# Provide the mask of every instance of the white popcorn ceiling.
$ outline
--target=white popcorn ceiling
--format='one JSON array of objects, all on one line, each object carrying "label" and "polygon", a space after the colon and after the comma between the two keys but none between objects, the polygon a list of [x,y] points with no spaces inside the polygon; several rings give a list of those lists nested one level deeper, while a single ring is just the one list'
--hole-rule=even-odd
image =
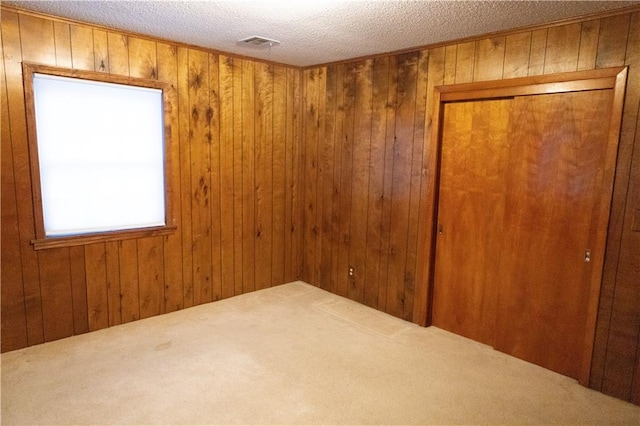
[{"label": "white popcorn ceiling", "polygon": [[[142,1],[3,1],[3,3],[37,11],[141,34],[261,59],[298,66],[308,66],[381,53],[395,51],[552,21],[639,4],[639,1],[489,1],[323,0]],[[272,47],[259,47],[238,43],[238,40],[256,35],[278,40],[282,44]]]}]

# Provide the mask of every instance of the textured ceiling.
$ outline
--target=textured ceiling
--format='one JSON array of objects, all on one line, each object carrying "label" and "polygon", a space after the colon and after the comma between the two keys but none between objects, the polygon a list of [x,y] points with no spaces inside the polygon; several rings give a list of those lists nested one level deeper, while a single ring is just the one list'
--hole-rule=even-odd
[{"label": "textured ceiling", "polygon": [[[503,30],[553,21],[638,4],[640,1],[436,1],[380,0],[376,1],[332,0],[283,0],[137,1],[8,1],[2,0],[6,4],[137,33],[252,57],[299,66],[306,66],[415,47]],[[281,41],[281,45],[260,47],[239,44],[237,40],[256,35]]]}]

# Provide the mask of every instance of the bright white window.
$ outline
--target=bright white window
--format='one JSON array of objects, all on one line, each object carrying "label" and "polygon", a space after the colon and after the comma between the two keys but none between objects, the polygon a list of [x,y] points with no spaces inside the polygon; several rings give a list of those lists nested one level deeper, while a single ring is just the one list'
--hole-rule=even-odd
[{"label": "bright white window", "polygon": [[44,227],[46,237],[63,236],[161,226],[165,226],[165,209],[163,115],[162,90],[156,89],[55,76],[35,73],[33,77],[34,103]]}]

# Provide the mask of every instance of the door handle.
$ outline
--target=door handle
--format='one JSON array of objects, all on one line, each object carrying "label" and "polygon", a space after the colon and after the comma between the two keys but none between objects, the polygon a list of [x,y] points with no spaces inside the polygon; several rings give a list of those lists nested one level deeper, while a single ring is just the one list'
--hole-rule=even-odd
[{"label": "door handle", "polygon": [[591,259],[591,251],[590,249],[586,249],[584,255],[584,261],[585,263],[589,263]]}]

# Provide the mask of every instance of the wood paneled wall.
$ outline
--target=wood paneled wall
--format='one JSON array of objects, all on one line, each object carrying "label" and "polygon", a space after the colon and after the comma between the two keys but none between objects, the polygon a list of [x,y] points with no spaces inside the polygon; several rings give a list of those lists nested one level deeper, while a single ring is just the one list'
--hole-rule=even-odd
[{"label": "wood paneled wall", "polygon": [[[299,69],[233,57],[207,51],[3,8],[1,33],[2,55],[2,162],[1,166],[2,260],[2,351],[7,351],[144,318],[292,281],[299,277],[300,210],[298,206],[299,148],[300,122],[297,118],[301,86]],[[169,236],[35,251],[30,242],[35,236],[21,65],[22,61],[166,81],[172,85],[173,104],[171,133],[174,143],[172,177],[179,184],[171,195],[179,231]]]},{"label": "wood paneled wall", "polygon": [[[638,113],[640,98],[640,12],[636,10],[616,15],[552,26],[395,55],[309,68],[303,71],[303,148],[304,191],[302,202],[304,219],[303,242],[303,280],[401,318],[422,323],[427,316],[427,280],[423,244],[429,244],[432,225],[422,220],[433,206],[425,197],[426,182],[434,176],[427,168],[430,152],[423,152],[430,145],[433,87],[438,85],[503,79],[629,65],[629,71],[600,306],[592,368],[591,387],[639,404],[640,385],[636,368],[640,353],[640,232],[632,231],[634,211],[640,224],[640,122]],[[355,269],[354,277],[348,277],[349,265]]]},{"label": "wood paneled wall", "polygon": [[[3,7],[1,35],[2,56],[1,79],[2,351],[6,351],[172,311],[301,278],[306,281],[415,323],[426,316],[427,279],[422,254],[432,225],[421,220],[433,206],[424,197],[428,171],[433,89],[436,85],[499,79],[628,65],[629,74],[590,386],[640,405],[640,232],[631,230],[640,222],[640,141],[639,105],[640,101],[640,15],[638,11],[399,54],[299,70],[46,17]],[[29,241],[35,237],[21,67],[22,61],[164,80],[174,86],[174,111],[171,132],[176,143],[172,175],[179,184],[171,199],[177,211],[178,232],[170,236],[34,251]]]}]

